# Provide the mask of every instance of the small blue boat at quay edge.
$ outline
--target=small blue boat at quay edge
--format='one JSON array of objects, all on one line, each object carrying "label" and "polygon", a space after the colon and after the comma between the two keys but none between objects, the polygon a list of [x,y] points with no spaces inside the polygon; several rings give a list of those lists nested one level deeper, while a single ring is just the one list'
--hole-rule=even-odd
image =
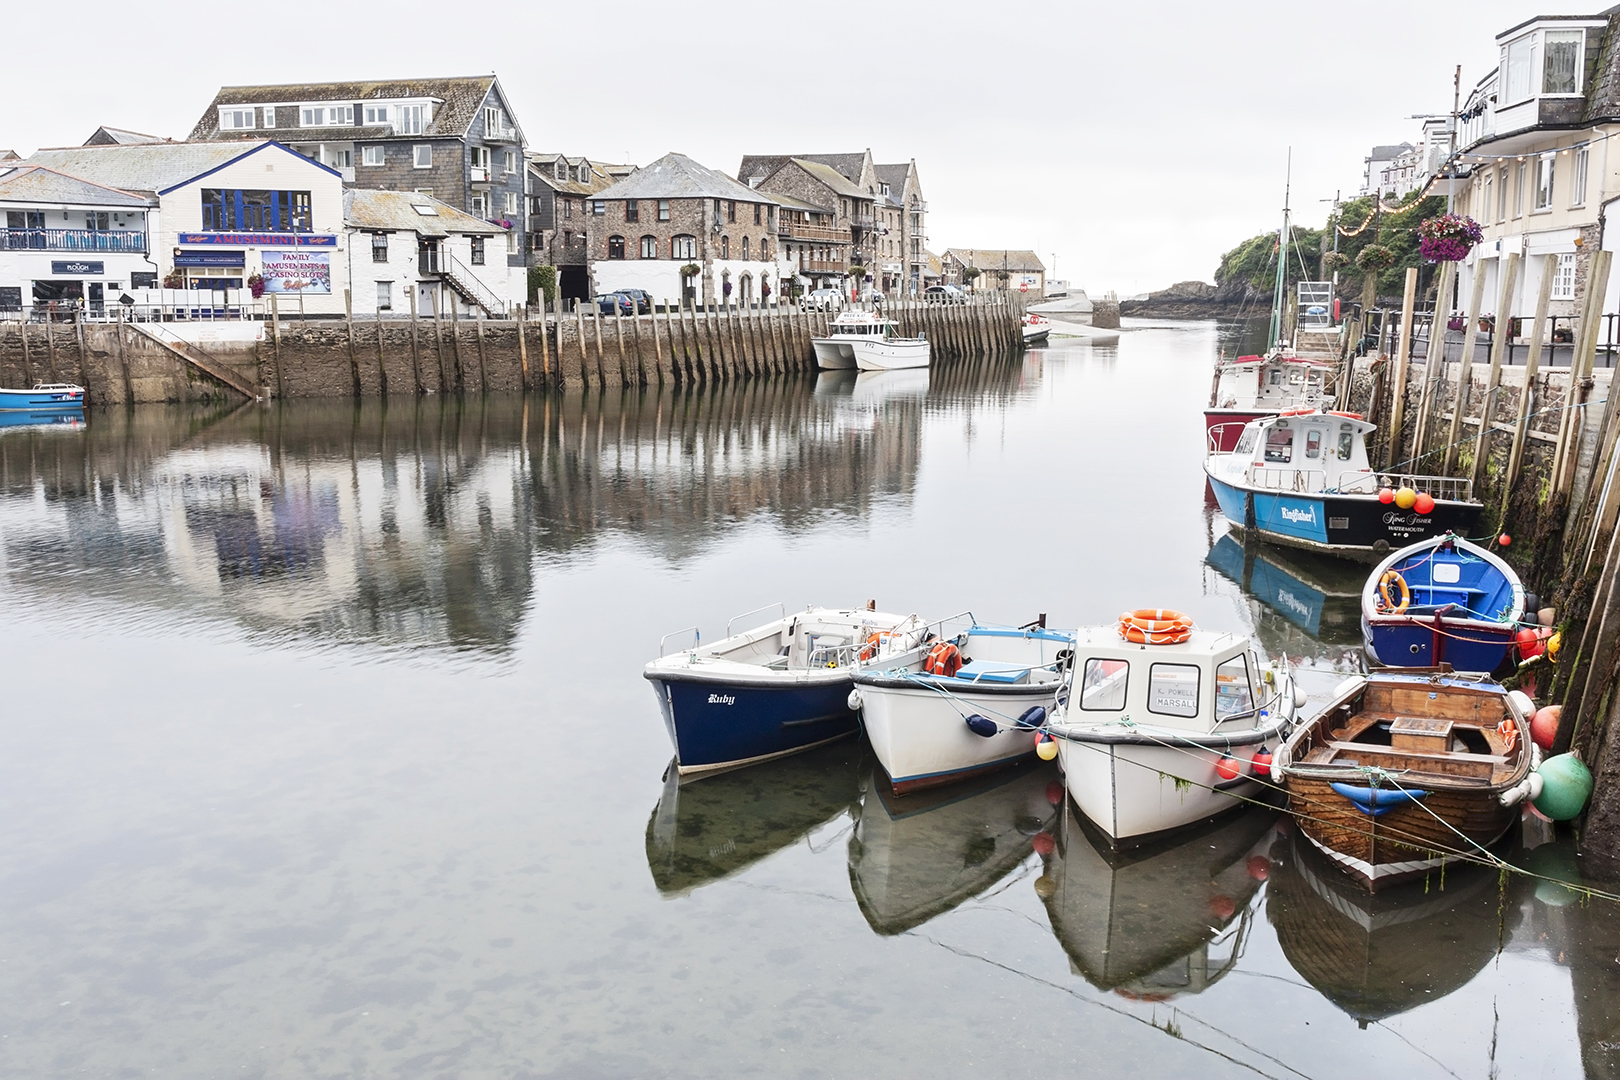
[{"label": "small blue boat at quay edge", "polygon": [[13,389],[0,389],[0,412],[60,412],[83,410],[85,403],[85,387],[67,383],[38,383],[31,390]]},{"label": "small blue boat at quay edge", "polygon": [[[792,614],[777,603],[730,619],[724,639],[704,645],[695,626],[671,633],[661,641],[659,658],[645,666],[644,677],[652,683],[676,753],[676,765],[680,776],[699,775],[774,759],[856,734],[860,717],[849,701],[855,672],[865,664],[889,670],[920,667],[929,628],[920,618],[860,609],[809,608]],[[779,617],[739,633],[733,628],[773,608]],[[691,646],[665,655],[669,640],[690,635]]]},{"label": "small blue boat at quay edge", "polygon": [[1436,667],[1445,664],[1458,671],[1490,673],[1504,664],[1524,614],[1526,594],[1516,573],[1501,557],[1456,535],[1448,534],[1399,549],[1381,562],[1369,578],[1362,592],[1362,623],[1368,658],[1385,667]]}]

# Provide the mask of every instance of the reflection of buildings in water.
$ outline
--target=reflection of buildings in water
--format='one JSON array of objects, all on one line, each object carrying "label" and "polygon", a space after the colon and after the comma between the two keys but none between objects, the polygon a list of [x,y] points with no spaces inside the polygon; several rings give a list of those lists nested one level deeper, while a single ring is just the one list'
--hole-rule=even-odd
[{"label": "reflection of buildings in water", "polygon": [[531,588],[533,555],[542,550],[565,556],[608,532],[625,533],[675,559],[700,551],[718,528],[766,513],[788,531],[816,526],[830,514],[864,518],[884,499],[909,498],[916,482],[925,398],[912,387],[849,387],[849,393],[818,394],[811,379],[784,379],[720,385],[695,391],[369,402],[302,401],[209,414],[181,407],[93,415],[85,430],[67,433],[19,428],[0,440],[0,522],[7,575],[20,585],[167,609],[202,601],[259,630],[384,642],[485,647],[513,639]]},{"label": "reflection of buildings in water", "polygon": [[1428,882],[1418,881],[1372,894],[1326,859],[1296,829],[1291,846],[1272,874],[1267,913],[1287,960],[1304,979],[1363,1026],[1451,994],[1472,980],[1489,962],[1519,922],[1524,879],[1518,875],[1501,876],[1491,867],[1454,864]]},{"label": "reflection of buildings in water", "polygon": [[845,813],[853,813],[859,794],[859,777],[869,766],[863,742],[847,739],[797,755],[725,773],[681,780],[673,763],[666,773],[664,791],[648,822],[645,845],[649,869],[660,894],[678,896],[733,875],[795,843]]},{"label": "reflection of buildings in water", "polygon": [[1223,818],[1216,823],[1142,848],[1116,852],[1067,805],[1059,844],[1037,886],[1045,902],[1054,934],[1070,959],[1073,971],[1095,986],[1136,1000],[1159,1001],[1202,991],[1233,969],[1241,956],[1254,914],[1253,906],[1270,868],[1269,854],[1276,836],[1277,811],[1258,806]]},{"label": "reflection of buildings in water", "polygon": [[978,895],[1006,876],[1031,853],[1033,838],[1051,825],[1057,813],[1048,789],[1057,782],[1056,800],[1063,800],[1054,765],[1029,763],[982,778],[896,797],[887,778],[875,764],[864,776],[857,823],[848,845],[849,873],[853,892],[870,926],[881,935],[897,934],[910,930]]}]

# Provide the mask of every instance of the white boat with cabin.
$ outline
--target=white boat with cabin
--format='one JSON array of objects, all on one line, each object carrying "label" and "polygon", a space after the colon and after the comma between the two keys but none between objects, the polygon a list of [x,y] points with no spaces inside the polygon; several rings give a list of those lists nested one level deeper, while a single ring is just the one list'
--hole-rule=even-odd
[{"label": "white boat with cabin", "polygon": [[[1194,629],[1187,617],[1163,611],[1164,620],[1136,618],[1156,613],[1128,613],[1119,624],[1078,630],[1068,689],[1046,726],[1057,741],[1068,792],[1080,811],[1113,846],[1129,846],[1241,807],[1262,794],[1262,779],[1269,779],[1269,753],[1286,738],[1303,697],[1285,668],[1265,662],[1247,639],[1235,634]],[[1149,620],[1175,623],[1175,631],[1134,632],[1132,626]]]}]

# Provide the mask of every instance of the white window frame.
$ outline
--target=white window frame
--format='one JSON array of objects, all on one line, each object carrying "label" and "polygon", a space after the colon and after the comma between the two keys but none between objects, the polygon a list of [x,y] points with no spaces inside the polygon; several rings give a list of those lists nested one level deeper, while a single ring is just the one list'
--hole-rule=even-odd
[{"label": "white window frame", "polygon": [[[222,108],[220,114],[220,126],[222,130],[250,130],[255,128],[255,111],[252,106],[236,108]],[[246,123],[240,122],[245,118]]]},{"label": "white window frame", "polygon": [[[1545,96],[1558,98],[1579,96],[1583,93],[1585,46],[1586,29],[1582,28],[1571,29],[1562,28],[1541,30],[1536,50],[1539,63],[1535,64],[1542,89],[1539,96]],[[1554,92],[1546,89],[1547,69],[1546,58],[1548,39],[1554,35],[1572,35],[1576,45],[1575,85],[1574,90]]]},{"label": "white window frame", "polygon": [[510,149],[503,152],[503,171],[507,174],[511,174],[518,171],[518,156],[516,151]]},{"label": "white window frame", "polygon": [[430,104],[410,104],[397,106],[396,117],[392,125],[397,134],[422,134],[431,123],[432,112]]},{"label": "white window frame", "polygon": [[364,126],[377,126],[389,124],[391,117],[390,106],[383,104],[374,105],[368,104],[363,106],[363,114]]},{"label": "white window frame", "polygon": [[486,217],[486,197],[482,194],[474,194],[471,198],[471,212],[473,216],[481,219]]},{"label": "white window frame", "polygon": [[375,281],[376,289],[376,311],[393,311],[392,300],[392,293],[393,281],[380,281]]},{"label": "white window frame", "polygon": [[1533,47],[1534,31],[1504,44],[1501,49],[1501,75],[1499,83],[1500,102],[1498,108],[1506,107],[1529,100],[1533,97],[1535,52]]},{"label": "white window frame", "polygon": [[519,201],[520,195],[516,192],[509,191],[505,193],[503,213],[508,216],[517,215],[520,211]]},{"label": "white window frame", "polygon": [[428,169],[432,167],[432,144],[414,144],[413,149],[413,167],[417,169]]},{"label": "white window frame", "polygon": [[1548,257],[1553,261],[1551,266],[1546,272],[1553,273],[1553,281],[1551,299],[1573,301],[1575,297],[1576,254],[1571,252],[1556,254]]},{"label": "white window frame", "polygon": [[505,127],[503,110],[498,107],[486,105],[483,110],[484,120],[484,127],[486,134],[497,134],[503,131]]},{"label": "white window frame", "polygon": [[1571,207],[1580,207],[1585,205],[1587,194],[1587,187],[1590,162],[1590,149],[1587,145],[1576,149],[1573,156],[1573,164],[1571,176]]},{"label": "white window frame", "polygon": [[1526,183],[1528,179],[1527,162],[1520,160],[1517,165],[1513,217],[1518,218],[1524,215],[1525,194]]},{"label": "white window frame", "polygon": [[378,145],[367,145],[362,148],[361,166],[382,166],[386,164],[386,145]]},{"label": "white window frame", "polygon": [[276,118],[277,106],[263,106],[263,127],[268,130],[276,128]]},{"label": "white window frame", "polygon": [[473,145],[470,149],[470,162],[472,168],[482,168],[488,172],[490,159],[490,153],[487,147]]},{"label": "white window frame", "polygon": [[1556,152],[1541,154],[1536,161],[1536,183],[1533,207],[1533,213],[1543,213],[1551,210],[1554,196]]},{"label": "white window frame", "polygon": [[300,106],[300,127],[309,127],[324,126],[326,122],[326,110],[324,106]]}]

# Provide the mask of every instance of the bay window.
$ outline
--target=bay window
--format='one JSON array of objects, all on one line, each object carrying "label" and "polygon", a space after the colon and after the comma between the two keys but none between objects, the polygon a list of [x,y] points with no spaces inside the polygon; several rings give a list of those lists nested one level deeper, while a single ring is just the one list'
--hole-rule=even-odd
[{"label": "bay window", "polygon": [[1568,95],[1579,93],[1583,63],[1584,32],[1580,30],[1562,31],[1542,31],[1542,93]]}]

